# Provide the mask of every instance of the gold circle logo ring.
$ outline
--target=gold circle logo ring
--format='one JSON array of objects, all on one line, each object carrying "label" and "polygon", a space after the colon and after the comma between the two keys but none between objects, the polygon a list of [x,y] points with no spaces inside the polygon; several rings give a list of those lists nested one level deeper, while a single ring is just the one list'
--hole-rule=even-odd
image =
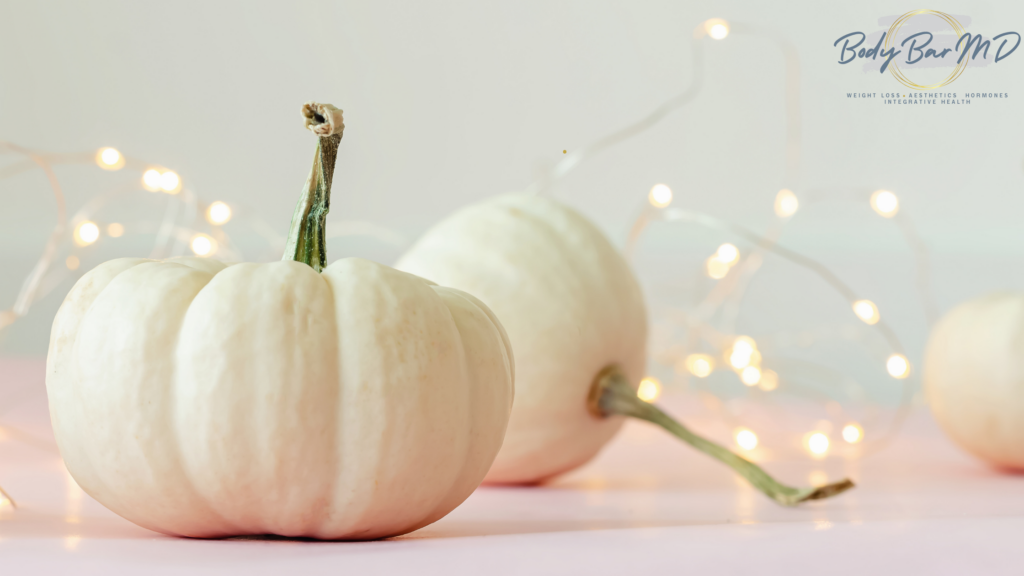
[{"label": "gold circle logo ring", "polygon": [[[894,42],[895,37],[900,28],[912,17],[920,15],[934,15],[946,21],[952,28],[959,39],[966,31],[955,18],[948,14],[935,10],[921,9],[908,12],[899,17],[892,25],[887,33],[884,48],[889,49],[890,42]],[[900,70],[895,61],[889,64],[888,69],[899,82],[910,88],[918,90],[930,90],[944,86],[954,81],[965,71],[970,59],[965,57],[957,65],[950,75],[942,82],[930,85],[920,85],[911,80]]]}]

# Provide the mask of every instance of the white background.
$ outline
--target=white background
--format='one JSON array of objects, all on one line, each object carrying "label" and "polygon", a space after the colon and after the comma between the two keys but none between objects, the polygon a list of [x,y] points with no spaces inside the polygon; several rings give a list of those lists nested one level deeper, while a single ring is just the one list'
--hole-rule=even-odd
[{"label": "white background", "polygon": [[[879,187],[893,190],[932,251],[934,290],[941,309],[992,290],[1023,288],[1021,211],[1024,207],[1022,116],[1024,49],[996,65],[969,70],[946,90],[1009,92],[1010,99],[959,106],[887,106],[876,100],[850,101],[846,92],[906,91],[892,76],[864,71],[860,62],[840,67],[834,41],[848,31],[880,31],[879,19],[923,7],[971,17],[970,30],[990,37],[1008,30],[1024,31],[1024,6],[1011,3],[960,2],[926,6],[897,2],[637,2],[462,2],[238,2],[5,2],[0,5],[0,138],[34,149],[71,153],[113,145],[128,155],[176,169],[205,200],[220,199],[256,212],[283,233],[312,158],[313,140],[300,126],[299,104],[312,98],[344,107],[346,127],[335,180],[330,222],[359,219],[391,228],[411,239],[454,209],[498,193],[523,189],[567,150],[573,151],[645,115],[691,82],[691,31],[710,16],[778,32],[797,47],[801,69],[802,170],[794,181],[784,181],[784,66],[780,51],[764,38],[736,33],[721,42],[705,40],[706,85],[694,101],[651,130],[581,165],[561,183],[556,196],[589,216],[621,245],[652,184],[664,181],[676,191],[676,204],[764,231],[774,220],[771,203],[780,187],[820,191],[829,201],[805,207],[788,226],[781,243],[826,263],[890,319],[917,365],[928,331],[914,283],[913,260],[896,227],[871,212],[864,195]],[[856,322],[846,303],[820,282],[786,263],[770,259],[744,306],[741,326],[754,332]],[[39,172],[0,182],[0,308],[8,308],[54,223],[53,202]],[[742,242],[719,233],[661,226],[644,238],[636,265],[652,301],[688,301],[700,290],[699,265],[722,241]],[[0,336],[0,353],[44,355],[50,322],[68,282]],[[138,174],[106,173],[86,164],[59,170],[72,211],[93,196]],[[83,255],[83,271],[108,257],[147,254],[152,237],[105,239]],[[366,241],[332,243],[331,259],[356,253],[390,263],[400,251]],[[107,220],[154,219],[161,205],[140,190],[140,199],[106,213]],[[259,240],[238,220],[227,227],[251,257],[268,257]]]}]

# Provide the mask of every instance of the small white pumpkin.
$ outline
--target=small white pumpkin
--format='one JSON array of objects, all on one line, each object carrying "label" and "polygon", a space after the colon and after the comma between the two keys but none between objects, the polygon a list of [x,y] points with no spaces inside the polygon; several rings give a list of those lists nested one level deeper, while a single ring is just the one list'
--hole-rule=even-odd
[{"label": "small white pumpkin", "polygon": [[969,452],[999,467],[1024,470],[1024,294],[995,294],[961,304],[949,312],[935,327],[929,339],[925,356],[923,377],[924,389],[933,414],[945,432],[959,445]]},{"label": "small white pumpkin", "polygon": [[646,313],[641,290],[626,261],[597,228],[577,212],[547,197],[510,193],[461,210],[429,230],[398,262],[395,267],[474,294],[495,312],[507,330],[516,355],[516,398],[504,444],[485,481],[495,483],[535,483],[579,466],[591,459],[621,426],[626,415],[655,423],[698,449],[726,463],[770,497],[785,505],[832,496],[853,486],[848,480],[816,488],[799,489],[779,484],[756,465],[695,434],[657,408],[636,398],[636,388],[643,375],[646,361]]},{"label": "small white pumpkin", "polygon": [[630,383],[637,385],[645,372],[646,316],[642,293],[625,260],[596,227],[578,213],[546,197],[510,194],[460,210],[430,230],[396,263],[396,268],[478,295],[497,314],[514,344],[518,390],[504,445],[485,481],[495,483],[533,483],[579,466],[591,459],[622,425],[623,418],[597,419],[587,411],[586,400],[596,375],[608,366],[619,365]]},{"label": "small white pumpkin", "polygon": [[[501,446],[513,398],[513,361],[508,339],[493,313],[472,296],[372,262],[353,258],[336,261],[321,272],[323,227],[340,129],[322,135],[311,176],[297,211],[286,262],[226,266],[213,260],[189,258],[167,260],[117,259],[101,265],[79,279],[61,307],[52,326],[46,381],[55,436],[69,472],[86,492],[113,511],[142,526],[169,534],[197,537],[267,534],[333,539],[372,539],[405,533],[438,520],[462,502],[478,486]],[[336,111],[319,106],[317,127]]]}]

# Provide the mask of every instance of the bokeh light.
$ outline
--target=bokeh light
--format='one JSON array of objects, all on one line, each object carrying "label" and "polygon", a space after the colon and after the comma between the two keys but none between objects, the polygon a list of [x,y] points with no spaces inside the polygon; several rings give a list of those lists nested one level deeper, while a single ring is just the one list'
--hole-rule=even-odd
[{"label": "bokeh light", "polygon": [[95,242],[100,237],[100,229],[94,222],[88,221],[83,221],[75,228],[74,237],[74,242],[80,246],[86,246]]},{"label": "bokeh light", "polygon": [[232,210],[226,203],[219,201],[215,201],[208,207],[206,214],[207,220],[214,225],[222,225],[227,223],[232,217]]},{"label": "bokeh light", "polygon": [[99,149],[96,154],[96,164],[100,167],[106,170],[116,171],[124,167],[125,160],[122,154],[118,150],[108,147]]},{"label": "bokeh light", "polygon": [[775,200],[774,209],[777,216],[781,218],[786,218],[790,217],[797,212],[799,206],[799,202],[795,194],[790,189],[782,189],[777,193]]},{"label": "bokeh light", "polygon": [[887,190],[878,190],[871,195],[870,203],[873,209],[880,215],[887,218],[891,218],[896,215],[899,209],[899,204],[898,199],[895,194]]},{"label": "bokeh light", "polygon": [[642,379],[637,390],[637,395],[639,399],[649,403],[653,402],[661,395],[661,384],[655,377],[647,377]]},{"label": "bokeh light", "polygon": [[737,445],[744,450],[752,450],[758,446],[758,436],[752,431],[745,428],[739,428],[734,433],[734,438]]},{"label": "bokeh light", "polygon": [[653,186],[649,194],[649,202],[656,208],[664,208],[671,204],[673,197],[672,190],[667,185],[659,183]]}]

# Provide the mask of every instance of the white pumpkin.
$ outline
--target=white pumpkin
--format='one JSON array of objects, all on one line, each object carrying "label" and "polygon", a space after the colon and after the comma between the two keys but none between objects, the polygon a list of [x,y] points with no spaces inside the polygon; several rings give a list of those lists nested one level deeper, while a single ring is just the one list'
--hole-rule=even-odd
[{"label": "white pumpkin", "polygon": [[86,273],[71,291],[54,321],[47,367],[47,387],[55,435],[69,472],[88,494],[118,514],[142,526],[165,533],[196,537],[265,534],[333,539],[370,539],[405,533],[436,521],[460,504],[478,486],[501,445],[513,397],[511,350],[499,323],[477,299],[457,290],[433,286],[419,278],[361,259],[340,259],[319,274],[304,263],[241,264],[228,267],[212,260],[189,259],[165,261],[119,258]]},{"label": "white pumpkin", "polygon": [[495,483],[535,483],[583,464],[593,457],[621,426],[625,415],[654,423],[701,451],[725,463],[778,503],[789,506],[808,500],[831,497],[854,486],[849,480],[814,488],[799,489],[779,483],[758,466],[697,435],[659,409],[636,398],[636,388],[645,370],[646,314],[641,291],[625,260],[594,225],[571,209],[545,197],[516,194],[499,197],[459,211],[427,232],[395,266],[443,284],[466,290],[481,298],[500,318],[516,351],[516,398],[503,447],[484,481]]},{"label": "white pumpkin", "polygon": [[546,197],[510,194],[460,210],[430,230],[398,262],[395,267],[477,295],[495,312],[510,336],[515,351],[517,394],[504,444],[485,481],[495,483],[533,483],[579,466],[591,459],[622,425],[622,417],[596,418],[587,410],[586,400],[596,377],[607,366],[618,365],[635,387],[645,371],[646,315],[642,294],[625,260],[593,224],[573,210]]},{"label": "white pumpkin", "polygon": [[80,278],[53,320],[46,381],[55,436],[69,472],[86,492],[113,511],[142,526],[169,534],[197,537],[267,534],[333,539],[372,539],[405,533],[436,521],[460,504],[478,486],[501,446],[513,398],[513,363],[509,340],[491,311],[472,296],[369,261],[343,258],[319,272],[324,257],[322,237],[341,122],[341,111],[314,104],[303,111],[320,128],[333,113],[338,129],[322,130],[314,167],[296,214],[285,262],[226,266],[213,260],[189,258],[162,261],[123,259],[106,262]]},{"label": "white pumpkin", "polygon": [[944,431],[961,447],[996,466],[1013,469],[1024,469],[1024,294],[995,294],[961,304],[948,313],[933,330],[926,349],[923,377],[924,387],[931,410]]}]

